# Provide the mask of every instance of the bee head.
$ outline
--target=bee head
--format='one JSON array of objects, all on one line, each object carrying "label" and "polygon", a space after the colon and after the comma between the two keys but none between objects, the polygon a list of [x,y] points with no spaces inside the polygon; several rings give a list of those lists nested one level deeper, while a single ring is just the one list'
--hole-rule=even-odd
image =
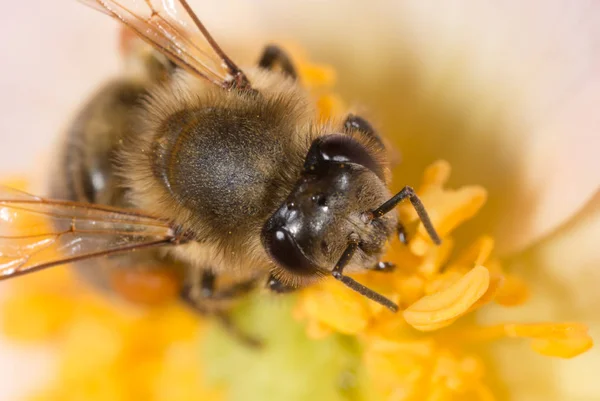
[{"label": "bee head", "polygon": [[374,157],[366,146],[347,135],[333,134],[316,139],[311,146],[306,158],[303,173],[285,202],[272,214],[263,227],[262,234],[263,245],[278,267],[274,274],[282,279],[297,285],[299,280],[310,280],[329,273],[346,247],[350,236],[358,236],[360,252],[356,254],[349,272],[375,264],[389,235],[394,231],[397,219],[393,212],[377,220],[369,219],[369,211],[374,210],[389,198],[390,194],[384,181],[384,166]]}]

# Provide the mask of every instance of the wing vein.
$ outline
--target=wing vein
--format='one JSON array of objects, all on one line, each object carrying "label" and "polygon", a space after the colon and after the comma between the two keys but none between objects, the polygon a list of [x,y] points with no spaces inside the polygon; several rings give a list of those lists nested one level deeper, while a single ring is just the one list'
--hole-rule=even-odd
[{"label": "wing vein", "polygon": [[27,197],[23,200],[8,200],[0,201],[0,279],[5,279],[49,267],[96,257],[131,251],[152,246],[169,245],[177,245],[187,240],[188,234],[183,235],[180,229],[147,214],[124,209],[64,201],[47,200],[0,186],[0,198],[8,196]]},{"label": "wing vein", "polygon": [[[138,221],[119,218],[124,216],[137,217],[136,215],[128,215],[125,213],[116,214],[115,212],[107,212],[112,214],[106,217],[100,216],[89,216],[81,215],[75,216],[64,213],[60,213],[43,210],[38,210],[28,207],[23,207],[12,205],[6,205],[6,207],[14,210],[27,212],[31,214],[40,215],[51,217],[58,219],[74,219],[82,221],[95,221],[105,223],[113,223],[128,224],[133,226],[138,225],[150,226],[162,228],[168,228],[169,225],[160,221]],[[39,205],[49,205],[43,203]]]},{"label": "wing vein", "polygon": [[156,1],[146,0],[142,2],[138,0],[79,0],[94,8],[99,9],[131,29],[146,42],[165,55],[182,68],[223,88],[230,88],[234,86],[242,88],[250,88],[250,84],[244,74],[219,46],[185,0],[166,0]]}]

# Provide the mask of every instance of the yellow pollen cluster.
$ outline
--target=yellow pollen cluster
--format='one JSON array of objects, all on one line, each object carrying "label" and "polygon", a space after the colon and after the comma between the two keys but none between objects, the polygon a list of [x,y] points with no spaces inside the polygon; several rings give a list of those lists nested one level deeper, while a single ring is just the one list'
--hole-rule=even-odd
[{"label": "yellow pollen cluster", "polygon": [[[10,281],[9,293],[1,306],[0,313],[2,332],[7,339],[23,344],[44,342],[51,345],[58,355],[58,363],[54,379],[47,387],[38,389],[26,399],[32,401],[126,401],[137,400],[160,401],[188,401],[200,399],[217,400],[221,398],[219,390],[204,385],[202,364],[198,361],[198,341],[203,332],[203,325],[196,315],[176,303],[141,310],[106,298],[104,294],[97,293],[75,278],[69,269],[61,266]],[[38,383],[33,383],[32,388],[40,387]]]}]

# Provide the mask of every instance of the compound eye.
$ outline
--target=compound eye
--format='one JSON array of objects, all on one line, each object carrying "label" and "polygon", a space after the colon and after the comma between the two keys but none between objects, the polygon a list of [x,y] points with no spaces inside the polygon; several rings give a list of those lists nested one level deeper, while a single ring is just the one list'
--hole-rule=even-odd
[{"label": "compound eye", "polygon": [[379,165],[363,145],[354,139],[346,135],[340,134],[334,134],[319,138],[313,142],[307,156],[305,163],[305,170],[310,171],[315,170],[315,166],[324,161],[331,161],[341,163],[353,163],[361,165],[373,171],[380,177],[383,173]]},{"label": "compound eye", "polygon": [[303,252],[289,231],[281,227],[263,232],[263,240],[267,251],[273,260],[280,266],[294,275],[305,276],[313,275],[319,271],[319,267],[312,262]]}]

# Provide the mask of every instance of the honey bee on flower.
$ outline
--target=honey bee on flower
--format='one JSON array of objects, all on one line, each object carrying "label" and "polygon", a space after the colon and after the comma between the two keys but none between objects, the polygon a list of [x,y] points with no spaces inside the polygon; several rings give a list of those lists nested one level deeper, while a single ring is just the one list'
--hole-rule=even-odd
[{"label": "honey bee on flower", "polygon": [[[32,399],[137,399],[176,400],[199,399],[265,399],[394,400],[503,399],[509,393],[518,399],[527,386],[510,387],[507,371],[518,371],[533,384],[554,377],[545,370],[530,368],[526,361],[535,360],[547,367],[575,366],[550,357],[573,358],[593,345],[584,317],[568,311],[572,304],[561,296],[554,297],[564,303],[564,314],[530,313],[546,303],[540,301],[540,285],[546,274],[532,278],[531,271],[544,268],[543,260],[561,260],[560,252],[544,253],[538,248],[527,254],[529,261],[506,252],[517,252],[567,215],[547,213],[554,204],[538,209],[526,184],[514,181],[515,170],[537,183],[535,192],[545,195],[544,180],[510,146],[528,141],[533,149],[541,142],[523,140],[545,131],[528,112],[540,106],[535,99],[518,96],[496,76],[485,75],[488,64],[451,35],[457,24],[475,30],[480,23],[487,35],[468,34],[476,50],[481,42],[486,54],[509,54],[494,46],[496,27],[485,19],[504,8],[485,15],[485,5],[468,21],[442,6],[432,9],[411,2],[395,5],[374,2],[363,7],[357,2],[330,17],[342,19],[345,29],[329,30],[327,35],[319,34],[318,23],[309,29],[326,50],[317,59],[338,63],[335,69],[314,62],[295,47],[282,44],[315,106],[315,121],[344,120],[348,104],[372,104],[372,110],[357,110],[371,118],[390,146],[402,152],[402,165],[393,169],[393,189],[413,184],[443,242],[436,248],[410,206],[398,209],[406,245],[395,239],[387,245],[388,270],[349,275],[353,279],[388,299],[400,308],[396,315],[331,279],[309,286],[296,297],[272,299],[260,297],[240,306],[233,320],[244,333],[264,340],[265,348],[253,351],[171,301],[172,296],[155,298],[157,284],[161,294],[177,294],[176,275],[148,275],[142,285],[129,286],[135,274],[118,275],[111,281],[128,302],[107,299],[94,294],[62,267],[6,286],[11,293],[3,305],[3,330],[12,340],[44,342],[51,337],[59,350],[58,374],[48,386],[40,384]],[[517,94],[541,93],[561,107],[561,101],[549,96],[529,74],[526,85],[519,81]],[[542,386],[560,400],[565,399],[561,379],[533,389],[533,399],[539,399]],[[508,362],[494,350],[500,344],[520,347],[518,357]],[[366,57],[339,64],[339,55],[357,48]],[[502,73],[519,75],[508,58],[494,64]],[[543,177],[555,177],[540,151],[530,158],[545,168]],[[511,107],[531,120],[504,119],[505,108]],[[510,52],[526,49],[532,35],[524,34]],[[563,196],[573,211],[586,196]],[[443,58],[458,54],[470,59],[467,65]],[[250,9],[237,5],[243,21],[251,20]],[[293,15],[304,6],[287,4],[285,14]],[[525,73],[539,70],[517,58]],[[569,132],[584,138],[584,123]],[[336,35],[344,38],[343,45],[328,46]],[[573,263],[584,259],[578,252],[563,252],[573,257]],[[403,15],[390,29],[385,27],[397,13]],[[510,140],[494,136],[505,132],[518,134]],[[566,242],[559,236],[541,249]],[[583,184],[593,184],[593,176],[580,175]],[[287,32],[297,22],[282,18]],[[150,304],[150,308],[133,308],[131,302]],[[375,14],[380,24],[365,23]],[[378,39],[365,46],[369,34]],[[3,183],[33,191],[19,183]],[[237,15],[229,9],[228,18],[233,21]],[[592,352],[575,361],[588,361]],[[546,13],[536,13],[536,24]],[[494,92],[492,81],[503,88]],[[282,6],[273,4],[270,13]],[[585,156],[577,160],[584,167]],[[561,82],[549,73],[552,82]],[[355,37],[349,47],[347,37]]]}]

